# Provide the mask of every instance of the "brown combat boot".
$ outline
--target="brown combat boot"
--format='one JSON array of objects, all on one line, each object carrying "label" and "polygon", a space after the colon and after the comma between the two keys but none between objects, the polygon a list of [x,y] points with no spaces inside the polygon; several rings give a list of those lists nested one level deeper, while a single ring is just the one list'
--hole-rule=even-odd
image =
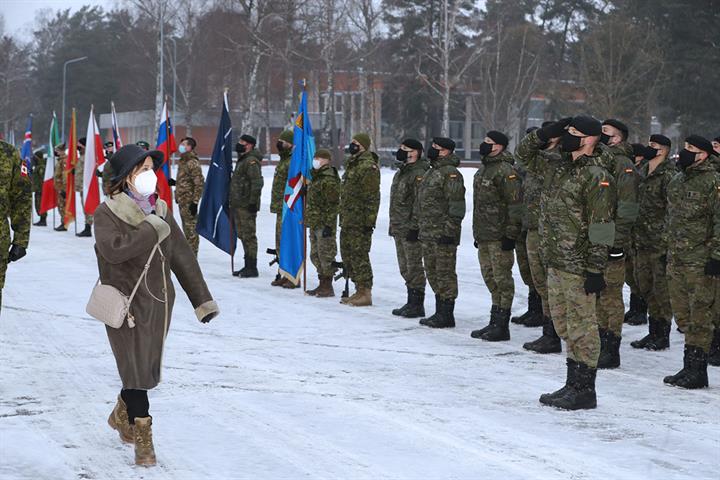
[{"label": "brown combat boot", "polygon": [[275,278],[271,283],[271,286],[282,286],[282,283],[283,285],[285,279],[279,274],[277,274]]},{"label": "brown combat boot", "polygon": [[300,283],[296,284],[294,283],[290,280],[286,278],[284,278],[284,281],[281,286],[284,288],[289,289],[294,289],[299,287],[300,285]]},{"label": "brown combat boot", "polygon": [[335,295],[332,282],[333,282],[332,277],[320,277],[320,284],[316,290],[314,295],[320,298],[334,297]]},{"label": "brown combat boot", "polygon": [[135,418],[134,430],[135,448],[135,464],[141,466],[155,466],[157,462],[152,437],[152,416]]},{"label": "brown combat boot", "polygon": [[348,300],[347,304],[354,306],[372,306],[372,300],[371,289],[366,287],[358,287],[358,291]]},{"label": "brown combat boot", "polygon": [[322,277],[318,276],[319,284],[316,288],[307,290],[305,291],[305,295],[316,296],[318,291],[321,290],[323,279]]},{"label": "brown combat boot", "polygon": [[125,443],[134,443],[134,427],[129,422],[127,407],[119,394],[118,396],[117,402],[108,419],[109,426],[118,432],[121,440]]}]

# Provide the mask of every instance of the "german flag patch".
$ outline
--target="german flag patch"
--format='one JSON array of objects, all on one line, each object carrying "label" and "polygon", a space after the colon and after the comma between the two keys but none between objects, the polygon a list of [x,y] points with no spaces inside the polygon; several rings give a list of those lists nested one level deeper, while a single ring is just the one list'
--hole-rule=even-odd
[{"label": "german flag patch", "polygon": [[599,186],[602,187],[609,187],[610,185],[611,184],[607,181],[600,181]]}]

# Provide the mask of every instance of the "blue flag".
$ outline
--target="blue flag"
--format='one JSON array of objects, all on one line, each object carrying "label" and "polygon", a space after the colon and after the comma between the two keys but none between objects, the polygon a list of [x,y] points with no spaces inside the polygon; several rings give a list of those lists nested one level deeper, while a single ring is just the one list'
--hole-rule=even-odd
[{"label": "blue flag", "polygon": [[294,127],[294,148],[292,153],[284,195],[282,229],[279,260],[280,274],[297,284],[304,265],[305,255],[304,194],[304,186],[310,178],[310,173],[315,152],[315,144],[310,120],[307,109],[307,92],[303,89],[297,117]]},{"label": "blue flag", "polygon": [[231,121],[228,106],[227,95],[225,93],[220,122],[200,205],[196,230],[202,236],[227,253],[232,255],[235,250],[237,238],[235,227],[231,217],[232,213],[229,207],[229,198],[232,169],[232,148],[233,142]]},{"label": "blue flag", "polygon": [[21,149],[21,156],[22,162],[21,171],[23,175],[27,176],[32,174],[32,159],[33,155],[32,146],[32,115],[30,115],[27,120],[27,124],[23,142]]}]

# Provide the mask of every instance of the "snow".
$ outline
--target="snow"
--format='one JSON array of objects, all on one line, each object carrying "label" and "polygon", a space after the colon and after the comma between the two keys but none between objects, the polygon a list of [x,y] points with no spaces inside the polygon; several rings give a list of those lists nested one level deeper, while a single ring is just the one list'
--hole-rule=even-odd
[{"label": "snow", "polygon": [[[673,330],[668,352],[635,351],[628,342],[645,334],[646,326],[625,326],[621,369],[598,373],[598,409],[568,413],[539,405],[539,394],[557,389],[565,379],[564,355],[539,355],[522,350],[521,344],[538,337],[540,329],[512,326],[512,341],[492,344],[469,338],[470,331],[487,323],[490,305],[471,238],[471,169],[462,169],[468,191],[468,208],[458,260],[460,293],[456,309],[457,329],[436,331],[419,327],[417,321],[391,316],[390,310],[404,303],[405,289],[396,264],[393,242],[387,235],[389,190],[393,171],[383,169],[381,210],[371,255],[375,274],[374,307],[353,309],[334,300],[305,297],[302,291],[269,287],[275,272],[260,255],[258,280],[231,277],[228,256],[202,239],[199,259],[207,281],[223,313],[208,325],[199,324],[186,297],[179,291],[164,359],[163,383],[150,393],[158,467],[148,469],[133,466],[133,447],[124,445],[105,422],[121,386],[103,327],[83,311],[97,274],[92,240],[34,227],[27,258],[9,266],[0,325],[0,479],[216,479],[377,478],[590,479],[717,479],[720,466],[720,369],[710,367],[710,389],[687,391],[663,385],[662,376],[676,372],[682,364],[682,336]],[[272,167],[266,167],[262,211],[258,219],[260,252],[273,244],[274,219],[268,211]],[[525,310],[527,291],[516,271],[515,314]],[[310,266],[308,285],[316,285],[315,271]],[[432,292],[425,306],[433,312]]]}]

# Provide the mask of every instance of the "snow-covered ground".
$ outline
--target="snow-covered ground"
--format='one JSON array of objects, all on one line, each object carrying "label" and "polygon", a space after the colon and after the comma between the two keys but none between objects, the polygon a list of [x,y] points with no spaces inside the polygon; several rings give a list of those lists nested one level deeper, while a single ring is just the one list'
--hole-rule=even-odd
[{"label": "snow-covered ground", "polygon": [[[134,467],[132,447],[124,445],[105,422],[121,386],[103,327],[83,311],[97,273],[92,241],[46,228],[33,228],[28,256],[9,268],[0,325],[0,479],[94,479],[357,478],[597,479],[719,479],[720,464],[720,369],[710,367],[710,389],[687,391],[662,385],[662,377],[680,369],[683,337],[673,330],[668,352],[634,351],[628,342],[643,335],[646,327],[625,327],[621,369],[598,373],[598,409],[568,413],[539,405],[538,395],[558,388],[565,379],[564,354],[540,356],[523,350],[521,344],[538,336],[540,330],[512,326],[512,341],[493,344],[469,338],[470,331],[487,323],[490,304],[471,239],[471,169],[462,170],[468,190],[468,208],[458,260],[460,294],[456,309],[457,329],[439,332],[419,327],[417,321],[395,317],[389,311],[404,302],[405,289],[396,264],[393,244],[387,235],[388,197],[393,170],[382,170],[382,204],[371,255],[375,274],[374,307],[357,309],[339,304],[338,299],[318,299],[268,286],[275,273],[260,254],[260,279],[240,279],[230,276],[229,257],[203,240],[199,259],[208,283],[223,312],[207,326],[199,323],[180,288],[166,350],[163,383],[150,393],[158,467],[151,469]],[[272,167],[267,167],[258,234],[261,252],[273,243],[274,219],[268,211]],[[527,290],[517,275],[515,314],[525,309]],[[317,283],[311,266],[308,276],[310,287]]]}]

